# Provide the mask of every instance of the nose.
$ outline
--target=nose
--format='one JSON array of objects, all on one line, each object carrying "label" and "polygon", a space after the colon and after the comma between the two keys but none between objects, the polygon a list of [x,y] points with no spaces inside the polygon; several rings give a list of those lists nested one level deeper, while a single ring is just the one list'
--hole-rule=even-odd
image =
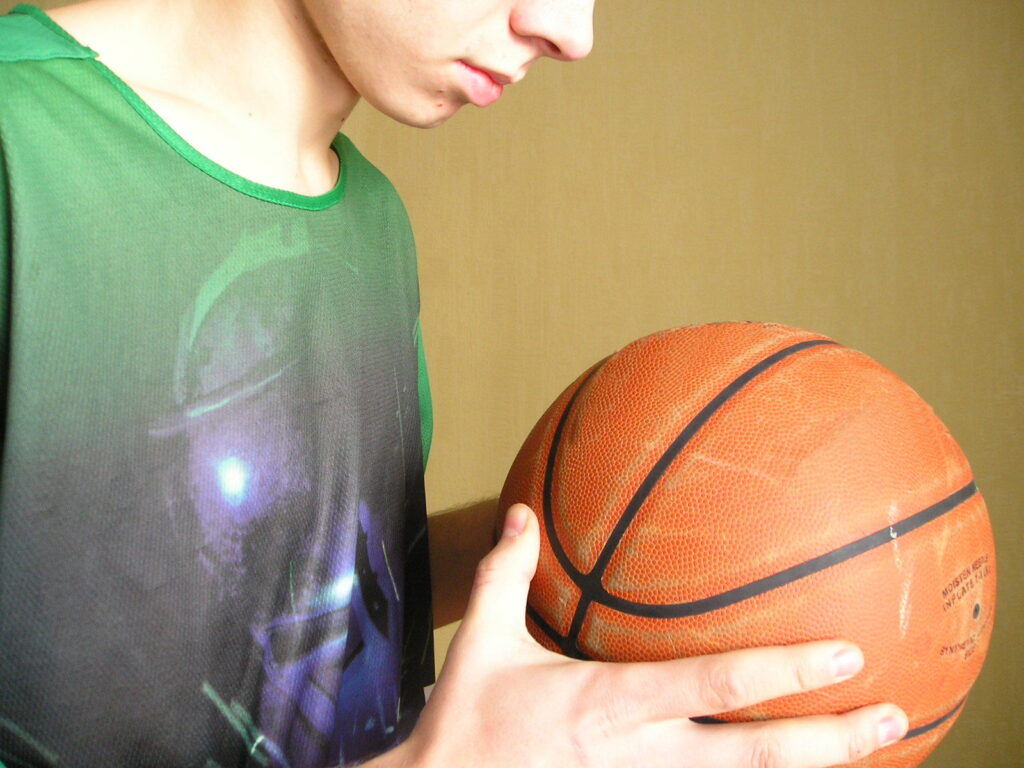
[{"label": "nose", "polygon": [[543,55],[566,61],[577,61],[587,56],[593,47],[593,18],[594,0],[521,0],[515,4],[510,19],[511,30],[518,36],[537,40],[543,47]]}]

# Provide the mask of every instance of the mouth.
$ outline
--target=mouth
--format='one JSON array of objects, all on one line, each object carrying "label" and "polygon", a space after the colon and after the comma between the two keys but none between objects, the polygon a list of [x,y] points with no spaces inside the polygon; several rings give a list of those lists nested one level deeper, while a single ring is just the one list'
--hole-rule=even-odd
[{"label": "mouth", "polygon": [[474,66],[460,59],[457,63],[461,70],[461,83],[469,101],[479,107],[485,107],[497,101],[502,94],[505,86],[516,82],[513,77]]}]

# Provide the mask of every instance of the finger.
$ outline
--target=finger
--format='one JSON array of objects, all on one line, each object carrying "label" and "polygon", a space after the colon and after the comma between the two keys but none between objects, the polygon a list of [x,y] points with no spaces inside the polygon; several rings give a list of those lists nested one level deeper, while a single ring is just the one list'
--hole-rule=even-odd
[{"label": "finger", "polygon": [[529,587],[536,570],[539,553],[539,527],[534,513],[526,505],[516,504],[511,507],[506,515],[502,535],[495,547],[478,565],[473,588],[464,620],[464,625],[477,626],[499,632],[526,633],[525,614]]},{"label": "finger", "polygon": [[668,661],[610,665],[601,685],[606,698],[629,702],[635,721],[715,715],[736,710],[779,697],[815,689],[846,680],[859,672],[863,665],[863,656],[856,646],[842,641],[821,641],[796,645],[748,649],[715,655]]},{"label": "finger", "polygon": [[[883,704],[863,708],[839,715],[825,715],[764,722],[753,722],[717,725],[700,725],[684,722],[651,724],[644,741],[660,752],[652,757],[653,765],[670,765],[669,751],[686,749],[693,755],[695,740],[694,728],[700,729],[701,750],[693,768],[724,768],[739,765],[796,768],[823,768],[857,761],[883,747],[902,739],[907,730],[907,719],[903,711],[893,705]],[[678,760],[678,750],[671,759]]]}]

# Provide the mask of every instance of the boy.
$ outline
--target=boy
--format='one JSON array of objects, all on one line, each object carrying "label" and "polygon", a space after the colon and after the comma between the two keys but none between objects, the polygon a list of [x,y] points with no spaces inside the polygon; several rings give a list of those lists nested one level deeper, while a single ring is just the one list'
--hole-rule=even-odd
[{"label": "boy", "polygon": [[[844,642],[830,642],[658,664],[602,665],[549,655],[530,640],[523,624],[526,589],[537,558],[538,530],[531,511],[517,505],[507,514],[502,541],[482,560],[465,620],[426,710],[421,689],[432,681],[431,620],[422,472],[429,441],[429,395],[422,362],[414,255],[406,214],[390,185],[338,131],[360,97],[398,121],[424,127],[440,124],[467,102],[486,107],[542,57],[576,61],[590,50],[592,0],[95,0],[46,14],[24,6],[0,22],[0,237],[5,251],[5,433],[0,515],[0,762],[7,766],[320,766],[372,760],[377,766],[544,765],[826,766],[854,759],[905,734],[906,718],[883,704],[839,716],[769,724],[700,726],[689,719],[845,679],[860,669],[861,654]],[[446,541],[437,539],[429,554],[444,567]]]}]

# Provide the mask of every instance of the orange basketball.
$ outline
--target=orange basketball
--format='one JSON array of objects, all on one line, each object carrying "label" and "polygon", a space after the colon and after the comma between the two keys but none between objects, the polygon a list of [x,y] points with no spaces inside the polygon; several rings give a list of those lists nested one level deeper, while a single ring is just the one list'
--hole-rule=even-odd
[{"label": "orange basketball", "polygon": [[994,546],[987,511],[963,453],[928,405],[907,385],[873,359],[815,333],[761,323],[724,323],[670,330],[640,339],[591,368],[558,397],[529,435],[506,479],[500,506],[523,501],[538,512],[543,545],[527,608],[529,629],[541,644],[572,656],[617,661],[669,659],[748,647],[840,638],[856,642],[865,653],[865,670],[842,684],[744,709],[721,719],[747,720],[844,711],[885,700],[898,704],[911,718],[907,738],[856,764],[881,768],[917,766],[955,722],[983,663],[993,625],[996,583]]}]

